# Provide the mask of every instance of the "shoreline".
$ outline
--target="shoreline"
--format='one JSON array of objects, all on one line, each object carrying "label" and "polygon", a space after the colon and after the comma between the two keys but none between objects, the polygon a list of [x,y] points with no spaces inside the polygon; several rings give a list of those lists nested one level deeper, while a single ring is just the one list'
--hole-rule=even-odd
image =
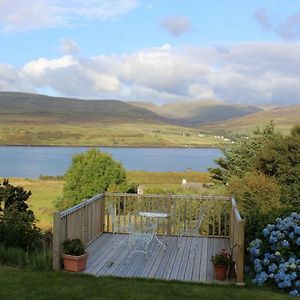
[{"label": "shoreline", "polygon": [[93,148],[95,147],[100,148],[140,148],[151,149],[155,148],[168,149],[199,149],[203,148],[212,149],[218,149],[222,146],[221,144],[217,145],[211,145],[191,146],[179,146],[181,145],[175,146],[154,146],[156,145],[150,146],[145,146],[141,145],[131,146],[122,145],[118,146],[112,145],[111,146],[107,145],[56,145],[52,144],[48,145],[42,144],[0,144],[0,147],[45,147],[66,148],[80,148],[78,147]]}]

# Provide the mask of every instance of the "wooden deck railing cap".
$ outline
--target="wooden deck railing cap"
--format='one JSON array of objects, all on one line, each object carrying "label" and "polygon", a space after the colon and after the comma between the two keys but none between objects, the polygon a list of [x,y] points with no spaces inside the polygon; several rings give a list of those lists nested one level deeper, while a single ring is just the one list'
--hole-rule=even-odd
[{"label": "wooden deck railing cap", "polygon": [[104,194],[102,193],[100,194],[99,194],[78,204],[61,212],[60,213],[60,217],[63,217],[70,214],[87,205],[104,197]]},{"label": "wooden deck railing cap", "polygon": [[170,194],[145,194],[139,195],[141,194],[127,193],[115,193],[107,192],[106,191],[105,196],[116,197],[130,197],[149,198],[162,198],[181,199],[190,199],[197,200],[195,199],[204,200],[230,200],[230,197],[226,196],[214,196],[194,195],[178,194],[174,195]]}]

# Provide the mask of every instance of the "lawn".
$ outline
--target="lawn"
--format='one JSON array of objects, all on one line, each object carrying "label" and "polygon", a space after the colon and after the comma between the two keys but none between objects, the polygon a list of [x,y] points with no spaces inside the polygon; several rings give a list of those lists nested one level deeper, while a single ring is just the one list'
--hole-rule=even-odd
[{"label": "lawn", "polygon": [[78,300],[87,299],[91,300],[96,299],[105,299],[107,300],[120,299],[128,300],[133,299],[141,300],[148,299],[153,299],[157,300],[164,299],[197,299],[232,300],[236,299],[251,300],[257,299],[268,300],[291,299],[291,297],[268,288],[260,288],[252,285],[244,287],[240,287],[232,285],[209,285],[179,282],[173,282],[129,278],[95,277],[89,275],[77,274],[71,274],[63,272],[37,272],[5,268],[0,267],[0,299],[10,300],[27,299],[43,300],[50,299]]}]

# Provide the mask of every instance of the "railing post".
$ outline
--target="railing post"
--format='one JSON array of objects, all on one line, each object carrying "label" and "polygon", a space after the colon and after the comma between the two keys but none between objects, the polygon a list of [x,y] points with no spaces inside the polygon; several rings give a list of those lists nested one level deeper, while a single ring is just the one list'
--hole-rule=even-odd
[{"label": "railing post", "polygon": [[85,201],[84,210],[84,221],[83,236],[83,242],[85,246],[87,243],[88,238],[87,237],[88,234],[87,229],[88,228],[87,223],[88,219],[88,215],[87,208],[88,210],[87,201]]},{"label": "railing post", "polygon": [[236,270],[237,274],[237,284],[243,284],[243,280],[244,264],[244,236],[245,226],[245,222],[244,220],[240,220],[238,223],[238,247],[237,268]]},{"label": "railing post", "polygon": [[234,198],[229,199],[231,200],[230,203],[231,203],[230,216],[229,226],[230,226],[229,230],[230,246],[233,247],[235,243],[234,234],[234,214],[235,202]]},{"label": "railing post", "polygon": [[175,217],[171,215],[172,211],[171,210],[172,196],[170,193],[167,198],[167,211],[168,215],[167,222],[167,235],[171,235],[171,231],[172,221],[171,223],[172,218],[173,218]]},{"label": "railing post", "polygon": [[106,216],[105,212],[106,202],[106,197],[104,193],[101,199],[101,223],[102,227],[101,228],[101,232],[104,232],[105,230],[105,216]]},{"label": "railing post", "polygon": [[61,257],[61,219],[59,211],[53,214],[53,270],[58,271],[61,269],[60,259]]}]

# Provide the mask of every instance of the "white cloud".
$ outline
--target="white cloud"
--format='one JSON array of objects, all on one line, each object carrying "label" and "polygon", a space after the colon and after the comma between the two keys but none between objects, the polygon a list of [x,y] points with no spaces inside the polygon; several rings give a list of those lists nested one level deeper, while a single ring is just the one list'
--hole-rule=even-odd
[{"label": "white cloud", "polygon": [[20,70],[9,65],[0,63],[0,91],[34,91],[34,89],[31,83],[27,84],[27,80],[23,80]]},{"label": "white cloud", "polygon": [[60,49],[62,53],[62,54],[67,55],[77,54],[79,51],[79,49],[75,41],[71,39],[67,38],[62,38],[60,41]]},{"label": "white cloud", "polygon": [[211,89],[209,85],[201,83],[193,83],[188,86],[188,91],[191,96],[192,99],[215,99],[216,97],[213,90]]},{"label": "white cloud", "polygon": [[39,76],[48,71],[58,70],[60,69],[67,68],[74,65],[78,63],[78,62],[74,60],[72,56],[63,56],[63,57],[56,59],[48,60],[50,59],[41,58],[37,60],[28,62],[23,68],[24,72],[31,75],[32,76]]},{"label": "white cloud", "polygon": [[138,0],[70,0],[66,1],[58,0],[0,0],[0,30],[8,32],[23,31],[57,27],[81,24],[90,20],[97,19],[104,21],[109,19],[126,13],[135,8],[138,4]]},{"label": "white cloud", "polygon": [[0,29],[7,32],[20,31],[32,30],[42,28],[48,28],[53,27],[62,22],[61,17],[58,13],[56,6],[49,0],[25,0],[21,1],[17,0],[0,0]]},{"label": "white cloud", "polygon": [[188,18],[184,16],[170,16],[172,17],[167,17],[162,20],[161,22],[161,26],[171,34],[177,37],[186,33],[190,31],[191,30],[191,26],[190,22]]},{"label": "white cloud", "polygon": [[300,103],[300,43],[262,42],[209,47],[175,47],[165,46],[152,48],[128,54],[103,55],[87,58],[83,58],[67,55],[54,59],[41,58],[29,62],[19,69],[0,63],[0,90],[26,90],[37,91],[46,86],[61,95],[72,97],[103,99],[137,100],[154,101],[162,103],[177,100],[186,100],[206,98],[218,98],[228,102],[262,104],[287,104]]}]

